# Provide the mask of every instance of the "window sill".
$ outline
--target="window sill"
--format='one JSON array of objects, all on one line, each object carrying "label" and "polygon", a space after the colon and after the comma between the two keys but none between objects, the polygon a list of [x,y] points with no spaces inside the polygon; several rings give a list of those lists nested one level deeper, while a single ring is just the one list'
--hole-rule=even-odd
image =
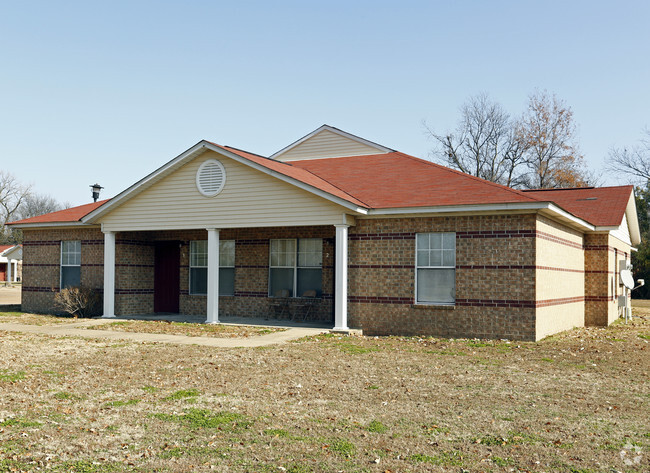
[{"label": "window sill", "polygon": [[449,304],[443,303],[416,303],[411,305],[412,308],[417,309],[431,309],[452,310],[456,309],[454,303]]}]

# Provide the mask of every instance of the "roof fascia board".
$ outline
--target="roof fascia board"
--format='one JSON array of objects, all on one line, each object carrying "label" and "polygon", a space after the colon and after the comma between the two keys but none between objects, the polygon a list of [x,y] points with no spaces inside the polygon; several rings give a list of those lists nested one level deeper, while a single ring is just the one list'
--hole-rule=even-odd
[{"label": "roof fascia board", "polygon": [[23,229],[46,228],[69,228],[84,227],[89,228],[98,227],[98,225],[91,224],[82,222],[41,222],[37,223],[13,224],[13,228]]},{"label": "roof fascia board", "polygon": [[0,251],[0,256],[6,256],[14,251],[18,248],[20,248],[20,245],[14,245],[12,246],[1,252]]},{"label": "roof fascia board", "polygon": [[80,219],[83,223],[91,222],[98,217],[108,212],[112,209],[131,197],[135,193],[144,185],[155,181],[174,168],[190,158],[197,156],[203,151],[207,143],[203,140],[187,150],[143,178],[104,204]]},{"label": "roof fascia board", "polygon": [[378,144],[327,125],[322,125],[322,126],[273,154],[268,158],[275,159],[279,156],[285,153],[306,141],[320,132],[326,130],[365,145],[375,148],[383,153],[394,151],[390,149]]},{"label": "roof fascia board", "polygon": [[626,207],[625,214],[625,218],[627,218],[631,242],[634,245],[639,245],[641,242],[641,237],[639,224],[634,193],[632,190]]},{"label": "roof fascia board", "polygon": [[366,209],[295,179],[278,172],[274,171],[209,142],[203,140],[191,148],[137,182],[105,204],[85,216],[80,220],[84,223],[91,223],[114,208],[138,193],[139,188],[155,182],[163,176],[171,172],[178,167],[202,153],[209,150],[225,156],[233,160],[302,189],[360,214],[367,214]]},{"label": "roof fascia board", "polygon": [[508,211],[521,210],[535,210],[533,211],[547,210],[565,219],[569,220],[576,225],[590,231],[594,231],[595,227],[587,222],[573,215],[550,202],[525,202],[521,203],[509,203],[447,206],[398,208],[373,209],[368,212],[368,216],[393,215],[404,215],[428,213],[434,214],[438,213],[481,212]]}]

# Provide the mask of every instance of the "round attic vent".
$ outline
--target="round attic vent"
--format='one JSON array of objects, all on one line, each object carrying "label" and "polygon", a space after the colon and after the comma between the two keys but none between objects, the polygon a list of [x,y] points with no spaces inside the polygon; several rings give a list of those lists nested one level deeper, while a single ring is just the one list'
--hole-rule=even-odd
[{"label": "round attic vent", "polygon": [[217,160],[213,159],[209,159],[200,165],[196,175],[196,182],[197,188],[202,195],[209,197],[215,196],[221,192],[225,184],[226,174],[224,166]]}]

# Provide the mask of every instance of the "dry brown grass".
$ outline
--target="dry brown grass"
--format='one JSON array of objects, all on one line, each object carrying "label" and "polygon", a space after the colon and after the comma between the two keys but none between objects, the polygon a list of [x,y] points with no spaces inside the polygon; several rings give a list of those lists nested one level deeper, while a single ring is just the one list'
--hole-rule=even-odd
[{"label": "dry brown grass", "polygon": [[52,315],[46,315],[25,313],[19,312],[17,308],[15,311],[5,312],[0,312],[0,323],[15,323],[31,325],[41,325],[64,324],[68,324],[77,322],[80,320],[72,316]]},{"label": "dry brown grass", "polygon": [[88,327],[88,329],[101,330],[111,330],[125,332],[146,333],[176,335],[193,336],[200,336],[224,338],[236,338],[266,335],[272,333],[286,331],[286,328],[214,324],[201,324],[180,322],[156,321],[128,320],[130,321],[118,321],[100,325]]},{"label": "dry brown grass", "polygon": [[[360,471],[377,472],[474,471],[647,472],[650,468],[650,445],[648,373],[650,366],[650,309],[641,309],[631,323],[605,328],[578,329],[535,343],[407,338],[374,338],[325,335],[274,347],[228,349],[52,337],[0,332],[0,471],[67,471],[84,472],[125,471],[252,471],[259,472]],[[639,463],[624,464],[638,457]]]}]

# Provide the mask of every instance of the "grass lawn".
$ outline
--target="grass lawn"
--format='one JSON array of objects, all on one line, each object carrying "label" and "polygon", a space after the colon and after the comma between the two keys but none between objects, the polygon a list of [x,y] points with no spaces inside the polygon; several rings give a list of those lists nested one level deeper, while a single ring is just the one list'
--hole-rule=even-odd
[{"label": "grass lawn", "polygon": [[473,472],[650,472],[650,346],[650,308],[636,308],[633,322],[604,328],[575,329],[537,343],[419,338],[384,338],[323,335],[273,347],[228,349],[71,338],[0,332],[0,471],[106,472],[117,471],[187,472],[192,471],[251,472],[426,472],[430,471]]}]

